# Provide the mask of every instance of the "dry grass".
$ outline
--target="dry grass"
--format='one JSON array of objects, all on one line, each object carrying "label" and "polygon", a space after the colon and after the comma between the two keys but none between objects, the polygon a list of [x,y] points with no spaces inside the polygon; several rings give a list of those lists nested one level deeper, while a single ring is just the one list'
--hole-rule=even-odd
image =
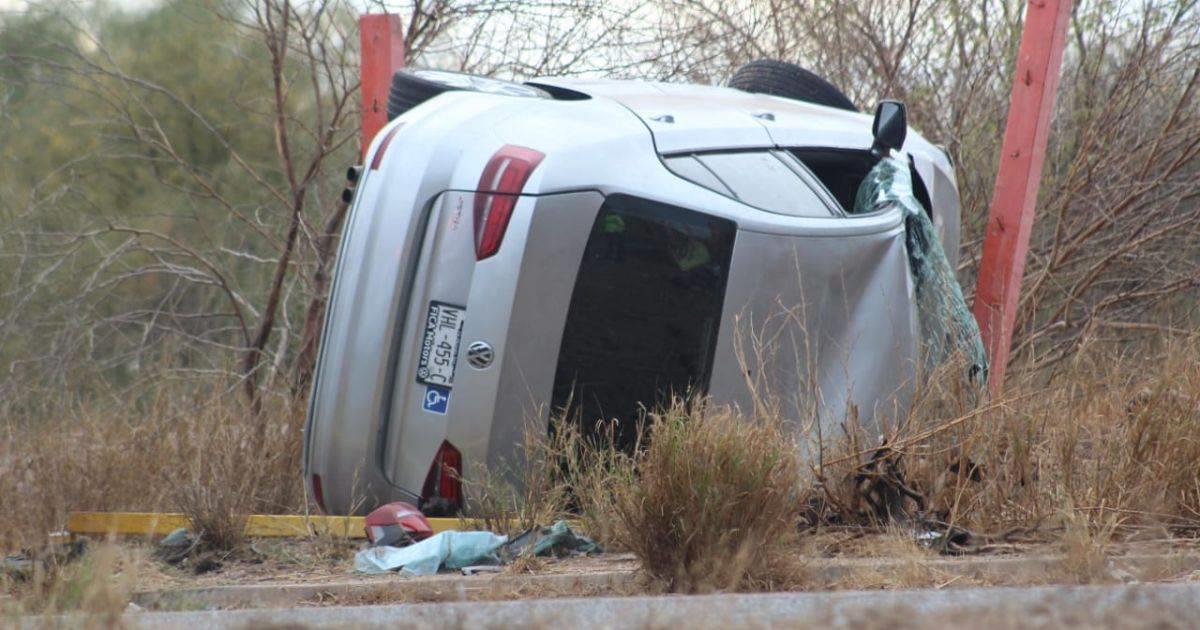
[{"label": "dry grass", "polygon": [[570,515],[571,488],[567,473],[569,464],[579,453],[579,436],[577,431],[567,430],[548,432],[542,424],[531,421],[524,426],[522,447],[517,459],[495,470],[479,465],[469,473],[464,485],[469,501],[463,520],[465,529],[481,529],[514,536],[531,528],[545,526]]},{"label": "dry grass", "polygon": [[1109,530],[1120,536],[1195,535],[1200,518],[1200,422],[1200,345],[1193,341],[1147,355],[1121,354],[1110,349],[1093,349],[1080,355],[1063,371],[1019,382],[1003,400],[987,405],[977,414],[919,418],[911,423],[910,433],[924,435],[926,439],[907,441],[903,434],[894,439],[908,461],[909,478],[929,499],[928,511],[942,520],[994,533],[1018,527],[1057,532],[1081,528],[1093,532]]},{"label": "dry grass", "polygon": [[[1076,578],[1084,580],[1103,563],[1105,545],[1114,541],[1194,537],[1200,530],[1200,437],[1200,343],[1194,340],[1153,352],[1135,353],[1120,349],[1092,347],[1057,372],[1025,373],[1001,398],[973,407],[963,402],[964,392],[948,387],[926,387],[906,418],[887,429],[885,450],[847,422],[848,432],[827,444],[825,464],[814,468],[814,477],[821,482],[809,497],[823,521],[862,526],[879,526],[879,515],[864,493],[889,494],[902,506],[900,521],[914,527],[934,521],[971,529],[983,543],[1029,539],[1056,540],[1078,566]],[[956,383],[956,378],[934,379],[930,382]]]},{"label": "dry grass", "polygon": [[77,562],[39,564],[33,574],[24,582],[0,575],[0,592],[8,596],[7,601],[0,597],[0,619],[9,616],[37,614],[54,614],[73,611],[81,611],[94,614],[97,626],[114,627],[118,617],[125,611],[140,567],[148,561],[140,550],[109,544],[102,544],[84,554]]},{"label": "dry grass", "polygon": [[1098,582],[1111,581],[1112,577],[1108,567],[1109,561],[1108,547],[1113,540],[1118,524],[1116,518],[1110,518],[1105,522],[1097,523],[1074,511],[1067,511],[1064,516],[1065,527],[1058,541],[1063,555],[1062,579],[1067,582],[1083,584]]},{"label": "dry grass", "polygon": [[[1109,579],[1107,547],[1113,542],[1193,537],[1200,531],[1200,344],[1195,341],[1144,354],[1122,353],[1111,348],[1091,348],[1058,373],[1027,374],[1001,399],[975,405],[976,392],[959,389],[959,380],[939,374],[929,382],[952,384],[947,387],[926,387],[907,417],[887,429],[885,450],[847,420],[844,433],[825,443],[826,460],[806,471],[796,465],[793,436],[780,428],[788,425],[762,404],[756,417],[744,417],[728,410],[680,405],[653,417],[645,445],[631,456],[601,448],[574,465],[572,481],[589,531],[636,554],[648,574],[671,591],[691,592],[718,589],[769,589],[803,582],[803,566],[771,566],[793,542],[801,504],[812,524],[831,522],[879,531],[899,525],[910,542],[912,529],[938,522],[971,529],[980,545],[1034,539],[1055,543],[1065,557],[1062,580],[1078,583]],[[910,576],[894,575],[890,586],[936,582],[920,564],[926,554],[907,541],[903,552],[886,555],[912,558]],[[814,488],[802,497],[796,490],[801,487]]]},{"label": "dry grass", "polygon": [[[847,420],[846,433],[828,440],[823,465],[806,468],[796,459],[795,437],[782,419],[766,412],[749,418],[718,407],[682,404],[650,418],[649,437],[633,455],[585,442],[569,427],[551,434],[529,431],[522,459],[506,471],[469,485],[481,525],[504,531],[500,518],[517,520],[514,530],[560,518],[573,506],[586,531],[612,546],[633,551],[661,589],[686,592],[728,589],[772,589],[804,586],[805,569],[796,563],[801,512],[817,497],[842,525],[889,531],[861,495],[864,477],[886,485],[898,480],[920,497],[906,505],[907,522],[891,532],[898,541],[921,519],[942,521],[971,529],[986,543],[1033,537],[1051,543],[1065,555],[1063,581],[1084,582],[1109,579],[1109,547],[1125,541],[1193,537],[1200,531],[1200,347],[1199,341],[1140,354],[1093,347],[1055,373],[1026,374],[1005,397],[972,409],[953,388],[927,387],[906,419],[889,428],[884,454]],[[62,528],[69,509],[186,511],[216,547],[240,546],[239,513],[298,511],[304,504],[299,474],[301,415],[280,402],[256,420],[225,389],[185,390],[162,385],[154,396],[119,404],[63,406],[61,418],[33,427],[7,423],[1,452],[0,493],[9,505],[0,517],[0,543],[7,549],[40,547],[49,531]],[[921,566],[927,553],[907,544],[880,553],[911,559],[911,570],[879,582],[888,587],[939,581]],[[55,602],[83,601],[62,595]]]},{"label": "dry grass", "polygon": [[0,514],[0,549],[39,548],[47,542],[46,533],[62,529],[71,510],[180,511],[190,515],[209,545],[226,549],[238,544],[242,533],[235,514],[293,512],[302,507],[304,495],[300,475],[302,413],[279,401],[271,401],[259,418],[248,413],[235,392],[219,387],[185,387],[164,380],[147,386],[149,394],[136,399],[59,405],[57,416],[40,418],[38,424],[7,423],[0,427],[0,496],[5,497],[5,508]]},{"label": "dry grass", "polygon": [[669,591],[684,592],[778,587],[791,573],[779,563],[790,555],[782,552],[793,542],[799,520],[800,468],[794,443],[784,429],[770,418],[747,420],[728,409],[678,402],[671,408],[650,417],[645,444],[630,455],[605,447],[584,455],[585,466],[576,484],[582,509],[606,538],[631,551],[639,558],[643,571]]}]

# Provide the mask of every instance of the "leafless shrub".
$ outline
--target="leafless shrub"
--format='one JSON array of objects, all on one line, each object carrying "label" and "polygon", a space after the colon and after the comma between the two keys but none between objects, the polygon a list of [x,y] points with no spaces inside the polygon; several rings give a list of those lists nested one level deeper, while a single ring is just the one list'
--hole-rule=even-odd
[{"label": "leafless shrub", "polygon": [[[35,186],[30,212],[49,197],[58,210],[87,219],[67,229],[46,229],[47,218],[37,212],[16,223],[13,255],[33,261],[14,272],[7,295],[15,299],[0,317],[0,338],[12,338],[16,325],[34,318],[55,323],[53,353],[42,361],[60,384],[71,362],[94,363],[102,377],[137,370],[164,339],[175,345],[181,373],[214,372],[233,366],[254,409],[261,403],[260,385],[270,385],[277,373],[292,371],[300,384],[307,382],[305,369],[288,370],[291,346],[315,345],[324,308],[300,306],[324,299],[333,239],[345,214],[345,205],[336,203],[343,167],[354,160],[357,130],[353,122],[357,84],[352,13],[339,2],[299,3],[267,1],[240,6],[219,3],[163,9],[183,14],[197,29],[221,35],[213,63],[225,64],[230,72],[258,72],[271,88],[263,95],[254,83],[233,100],[247,127],[266,130],[262,139],[249,138],[241,127],[231,128],[217,103],[195,101],[187,87],[132,68],[136,60],[115,53],[82,15],[61,11],[56,15],[68,33],[44,54],[8,53],[2,62],[37,68],[37,80],[72,99],[86,96],[100,140],[97,148]],[[79,185],[70,174],[98,170],[147,178],[170,203],[156,217],[129,216],[127,208],[103,206],[106,195]],[[73,287],[38,314],[27,310],[56,284]],[[208,147],[221,157],[206,159],[195,147]],[[260,140],[275,148],[264,152]]]},{"label": "leafless shrub", "polygon": [[468,511],[465,517],[469,528],[515,535],[534,527],[543,527],[569,516],[572,490],[568,472],[580,454],[581,441],[578,431],[567,423],[554,423],[557,430],[550,431],[540,422],[528,421],[525,426],[518,460],[493,468],[480,465],[471,472],[465,482],[468,498]]},{"label": "leafless shrub", "polygon": [[745,418],[731,410],[677,402],[672,407],[652,416],[642,445],[632,455],[601,447],[585,456],[585,481],[579,482],[581,507],[595,521],[604,519],[603,535],[636,554],[644,571],[671,592],[683,592],[776,587],[793,577],[779,552],[792,542],[799,520],[800,469],[793,439],[771,418]]},{"label": "leafless shrub", "polygon": [[251,412],[230,382],[199,384],[185,390],[170,378],[138,384],[139,395],[115,402],[64,398],[52,408],[55,420],[20,426],[6,425],[0,447],[0,491],[9,506],[0,516],[0,549],[41,548],[49,532],[63,529],[69,511],[168,511],[175,508],[192,516],[215,544],[233,544],[242,537],[234,518],[249,513],[295,513],[303,508],[304,492],[300,478],[301,416],[284,396],[265,400],[261,419],[250,423]]},{"label": "leafless shrub", "polygon": [[[1066,532],[1111,532],[1103,537],[1191,535],[1200,525],[1200,475],[1190,463],[1200,456],[1200,371],[1195,340],[1139,356],[1108,347],[1090,348],[1060,372],[1046,373],[1013,386],[1004,397],[965,413],[958,410],[953,391],[928,394],[915,404],[913,415],[887,436],[887,457],[902,480],[920,496],[922,517],[999,537],[1019,531],[1038,531],[1055,537]],[[879,445],[854,435],[837,436],[817,477],[825,482],[819,490],[842,522],[870,524],[871,520],[856,497],[864,464]]]},{"label": "leafless shrub", "polygon": [[1192,297],[1200,280],[1200,262],[1195,255],[1200,243],[1200,193],[1194,183],[1200,168],[1200,109],[1196,101],[1200,78],[1200,26],[1194,5],[1145,6],[1099,22],[1097,28],[1077,30],[1057,119],[1058,143],[1051,155],[1048,192],[1042,207],[1042,229],[1035,240],[1029,279],[1023,292],[1018,328],[1024,333],[1016,348],[1034,366],[1068,359],[1087,341],[1180,334],[1174,327],[1193,320],[1196,305]]}]

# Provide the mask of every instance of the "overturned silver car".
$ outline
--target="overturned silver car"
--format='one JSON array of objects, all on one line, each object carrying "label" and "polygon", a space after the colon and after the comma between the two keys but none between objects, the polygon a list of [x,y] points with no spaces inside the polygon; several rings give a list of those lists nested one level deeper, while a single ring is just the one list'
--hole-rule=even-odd
[{"label": "overturned silver car", "polygon": [[619,438],[629,440],[639,415],[677,395],[699,395],[747,409],[768,390],[793,414],[838,423],[852,406],[866,425],[880,422],[911,397],[921,360],[922,326],[911,263],[913,204],[886,203],[887,189],[859,196],[865,179],[882,162],[909,185],[928,237],[935,234],[949,254],[935,261],[950,276],[958,243],[960,210],[953,167],[943,151],[906,129],[902,108],[884,112],[897,145],[881,147],[877,118],[839,107],[727,88],[624,81],[548,79],[517,85],[457,74],[398,72],[397,116],[373,140],[344,232],[321,345],[306,432],[305,470],[312,495],[328,513],[349,514],[393,499],[414,502],[429,514],[452,513],[463,503],[462,477],[479,465],[500,466],[517,454],[525,425],[565,413],[589,429],[599,419],[615,419]]}]

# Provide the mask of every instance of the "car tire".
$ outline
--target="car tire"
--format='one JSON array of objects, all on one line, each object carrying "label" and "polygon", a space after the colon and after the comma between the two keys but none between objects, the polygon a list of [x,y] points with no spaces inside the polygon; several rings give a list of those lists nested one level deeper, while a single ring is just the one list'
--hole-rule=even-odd
[{"label": "car tire", "polygon": [[730,87],[753,93],[767,94],[832,107],[853,111],[858,111],[853,103],[839,88],[812,72],[795,64],[782,61],[765,59],[753,61],[744,65],[735,72],[729,83]]},{"label": "car tire", "polygon": [[522,97],[541,98],[550,98],[549,94],[538,88],[518,83],[463,73],[435,70],[402,70],[395,73],[392,78],[387,106],[388,120],[392,120],[428,100],[445,92],[458,90],[463,91],[476,91]]}]

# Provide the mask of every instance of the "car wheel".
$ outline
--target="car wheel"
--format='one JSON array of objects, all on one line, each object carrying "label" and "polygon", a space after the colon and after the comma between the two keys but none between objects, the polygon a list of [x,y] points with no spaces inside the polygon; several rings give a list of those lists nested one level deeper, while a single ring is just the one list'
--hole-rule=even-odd
[{"label": "car wheel", "polygon": [[772,95],[853,111],[857,111],[852,101],[837,87],[815,74],[795,64],[776,60],[757,60],[744,65],[736,71],[729,83],[730,87],[748,92]]},{"label": "car wheel", "polygon": [[400,70],[393,75],[388,98],[387,111],[389,121],[401,115],[414,107],[442,93],[455,90],[482,92],[522,97],[550,98],[549,94],[538,88],[518,83],[463,73],[435,70]]}]

